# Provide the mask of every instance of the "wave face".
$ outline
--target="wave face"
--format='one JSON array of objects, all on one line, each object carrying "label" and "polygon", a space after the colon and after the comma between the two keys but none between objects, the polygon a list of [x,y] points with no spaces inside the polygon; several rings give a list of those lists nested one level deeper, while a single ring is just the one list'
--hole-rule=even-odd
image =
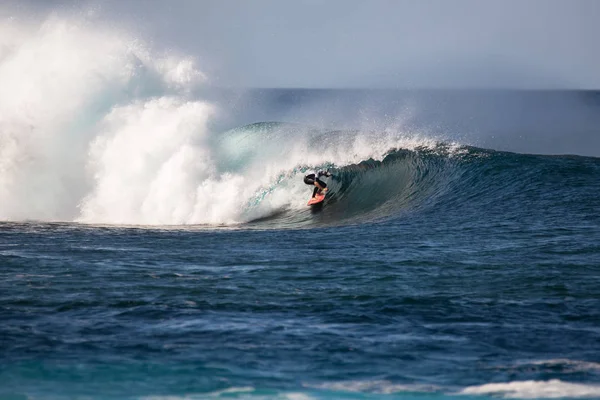
[{"label": "wave face", "polygon": [[[222,111],[215,103],[200,99],[205,78],[189,58],[158,54],[122,32],[100,29],[55,16],[38,25],[5,21],[1,27],[0,66],[0,214],[0,220],[72,221],[95,224],[153,225],[205,225],[214,226],[247,224],[260,227],[293,227],[335,225],[381,220],[434,206],[441,209],[462,204],[492,208],[500,201],[509,203],[536,188],[543,190],[555,179],[547,171],[558,167],[569,181],[569,173],[597,174],[598,165],[595,159],[530,156],[484,150],[439,140],[423,133],[401,129],[368,129],[335,131],[279,122],[261,122],[221,132],[214,127]],[[314,214],[305,205],[311,191],[301,180],[306,170],[326,167],[335,173],[325,205],[327,212]]]}]

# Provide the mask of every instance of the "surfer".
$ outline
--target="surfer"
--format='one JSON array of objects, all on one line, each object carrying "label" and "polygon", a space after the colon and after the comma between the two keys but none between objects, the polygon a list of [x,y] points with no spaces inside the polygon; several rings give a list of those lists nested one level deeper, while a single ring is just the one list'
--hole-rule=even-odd
[{"label": "surfer", "polygon": [[323,176],[330,177],[333,175],[327,171],[319,170],[318,172],[305,175],[304,179],[304,183],[308,185],[314,185],[315,187],[313,191],[312,197],[314,198],[317,193],[323,193],[327,191],[327,187],[326,183],[319,178]]}]

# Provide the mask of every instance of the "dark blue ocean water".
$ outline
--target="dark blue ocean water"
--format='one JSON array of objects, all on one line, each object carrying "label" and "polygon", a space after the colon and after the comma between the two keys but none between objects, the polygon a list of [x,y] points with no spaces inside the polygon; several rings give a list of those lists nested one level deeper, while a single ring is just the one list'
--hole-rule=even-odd
[{"label": "dark blue ocean water", "polygon": [[335,166],[327,201],[322,209],[286,208],[254,221],[231,225],[127,226],[54,222],[16,221],[0,223],[0,398],[173,398],[400,399],[517,397],[522,398],[600,398],[600,159],[591,157],[528,155],[465,147],[453,152],[443,147],[391,150],[383,160]]}]

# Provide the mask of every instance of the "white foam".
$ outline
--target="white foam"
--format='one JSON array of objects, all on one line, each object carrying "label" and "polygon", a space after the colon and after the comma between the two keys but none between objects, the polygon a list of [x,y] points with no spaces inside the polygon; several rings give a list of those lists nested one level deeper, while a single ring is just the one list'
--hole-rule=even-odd
[{"label": "white foam", "polygon": [[600,397],[600,385],[594,385],[564,382],[559,380],[550,380],[548,381],[519,381],[504,383],[493,383],[476,386],[470,386],[460,391],[460,394],[471,395],[495,395],[507,398],[521,398],[525,399],[536,398],[562,398],[566,397],[575,398],[596,398]]},{"label": "white foam", "polygon": [[104,120],[95,139],[91,144],[87,166],[95,181],[90,192],[82,202],[80,220],[86,222],[105,222],[123,224],[177,224],[187,222],[194,213],[194,205],[200,193],[194,193],[195,183],[206,181],[212,174],[210,155],[197,142],[206,136],[206,123],[212,112],[210,105],[199,102],[188,102],[172,97],[162,97],[121,107],[116,107]]},{"label": "white foam", "polygon": [[54,15],[39,23],[27,23],[14,19],[0,21],[0,139],[0,218],[11,220],[31,219],[48,220],[73,220],[79,215],[78,204],[95,184],[93,177],[87,174],[88,152],[90,145],[99,135],[97,124],[111,108],[135,99],[143,92],[154,91],[168,94],[169,88],[184,85],[191,87],[201,81],[202,73],[194,72],[190,59],[176,60],[171,56],[164,58],[151,54],[145,48],[122,32],[95,27],[85,22]]},{"label": "white foam", "polygon": [[[88,158],[89,148],[112,134],[97,127],[106,125],[129,110],[131,115],[124,117],[130,128],[144,128],[148,121],[131,121],[137,114],[130,109],[158,106],[174,125],[176,130],[191,122],[187,118],[190,112],[199,112],[200,125],[205,123],[211,108],[202,104],[187,104],[179,94],[176,101],[168,97],[168,91],[194,88],[205,77],[193,67],[191,59],[177,59],[172,56],[162,58],[151,54],[137,42],[122,33],[95,27],[66,18],[53,16],[39,25],[17,24],[14,20],[2,22],[0,65],[0,143],[0,215],[3,219],[74,219],[79,215],[78,205],[86,193],[97,188],[97,173],[88,168],[98,160]],[[134,144],[130,136],[114,139],[134,148],[153,139],[148,132],[139,132],[143,139]],[[119,151],[125,158],[132,148],[122,147]],[[156,92],[164,95],[156,99],[143,92]],[[185,126],[180,136],[188,134],[192,128]],[[131,106],[120,107],[119,102],[133,102]],[[160,147],[168,140],[164,139],[153,144]],[[160,130],[161,124],[155,124],[154,131]],[[185,153],[185,149],[179,148],[178,152]]]},{"label": "white foam", "polygon": [[283,395],[284,398],[288,400],[313,400],[314,398],[304,393],[287,393]]},{"label": "white foam", "polygon": [[212,392],[208,395],[216,397],[220,396],[224,394],[232,394],[247,393],[251,393],[255,391],[255,388],[254,388],[250,386],[247,386],[243,387],[232,387],[225,389],[213,392]]},{"label": "white foam", "polygon": [[349,381],[331,382],[314,385],[306,385],[309,387],[320,389],[348,392],[370,393],[383,394],[390,394],[406,392],[434,392],[439,390],[438,387],[431,385],[409,384],[398,384],[385,380],[355,380],[353,381]]}]

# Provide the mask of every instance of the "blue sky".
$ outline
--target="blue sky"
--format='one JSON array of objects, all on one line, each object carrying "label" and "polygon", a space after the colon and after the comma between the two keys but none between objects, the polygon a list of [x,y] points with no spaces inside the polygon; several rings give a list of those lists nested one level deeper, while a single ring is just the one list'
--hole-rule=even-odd
[{"label": "blue sky", "polygon": [[27,5],[42,12],[51,10],[94,9],[98,21],[125,25],[159,48],[193,55],[215,85],[250,87],[423,87],[443,88],[486,87],[600,89],[600,23],[600,1],[592,0],[362,0],[171,0],[109,0],[80,2],[48,0],[26,0]]}]

